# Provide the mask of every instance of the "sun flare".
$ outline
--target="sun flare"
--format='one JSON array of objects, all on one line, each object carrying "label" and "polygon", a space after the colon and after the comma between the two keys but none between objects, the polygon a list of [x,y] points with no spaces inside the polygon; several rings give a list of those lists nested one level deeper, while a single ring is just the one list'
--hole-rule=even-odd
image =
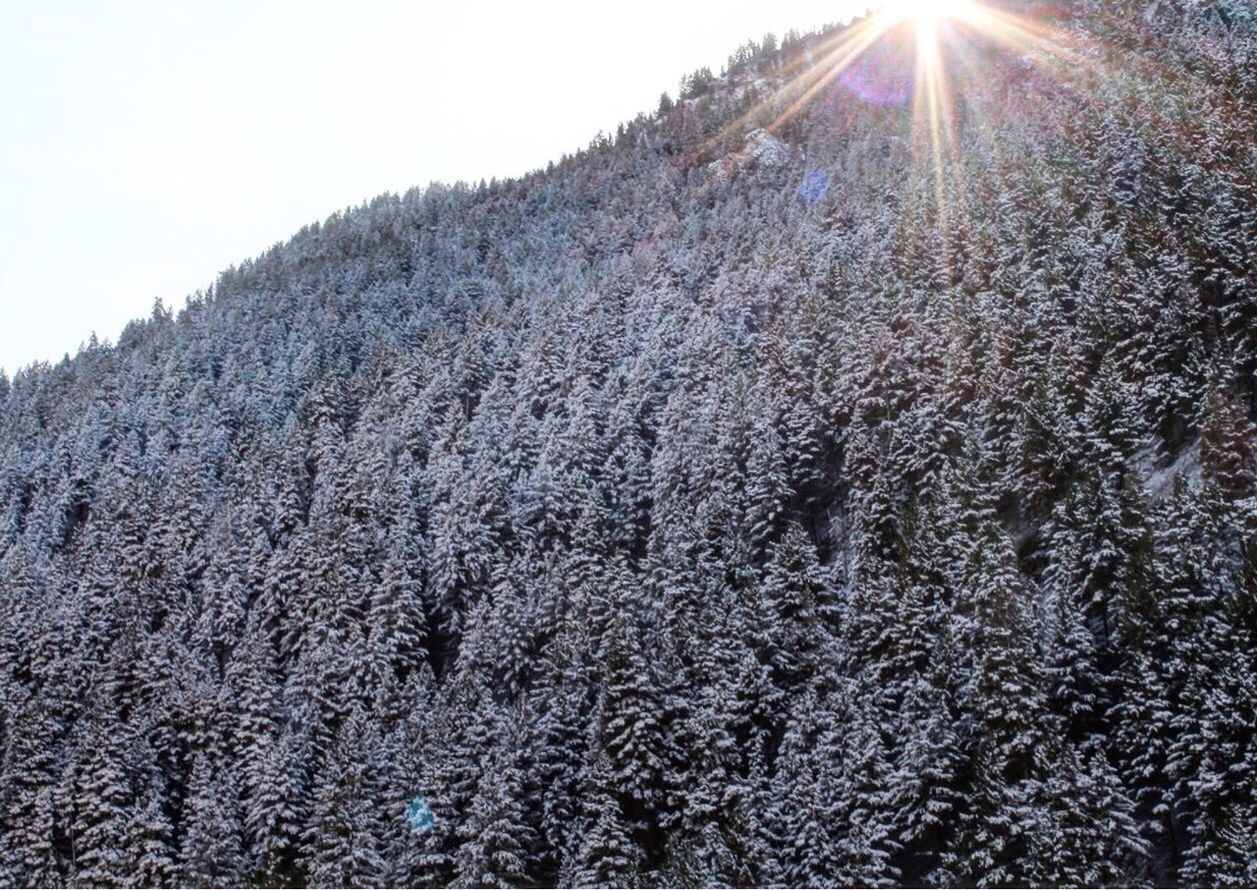
[{"label": "sun flare", "polygon": [[[965,165],[957,144],[959,115],[966,114],[983,139],[993,139],[980,117],[984,91],[982,69],[993,60],[992,50],[1013,54],[1047,77],[1066,77],[1088,65],[1088,57],[1076,51],[1069,33],[1056,29],[1052,17],[1017,13],[992,0],[867,0],[867,15],[818,44],[816,48],[785,67],[782,85],[724,131],[753,130],[758,141],[776,134],[806,110],[842,90],[869,106],[906,109],[910,130],[906,139],[915,173],[933,179],[937,214],[945,230],[948,217],[964,215]],[[772,116],[766,124],[750,124],[771,108]]]},{"label": "sun flare", "polygon": [[979,7],[975,0],[888,0],[878,7],[878,14],[889,24],[909,21],[921,26],[931,27],[948,20],[971,18],[977,14]]}]

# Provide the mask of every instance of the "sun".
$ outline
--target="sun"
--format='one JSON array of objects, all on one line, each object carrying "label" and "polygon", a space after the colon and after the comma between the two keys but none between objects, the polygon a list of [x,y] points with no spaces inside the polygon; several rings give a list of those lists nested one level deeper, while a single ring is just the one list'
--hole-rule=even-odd
[{"label": "sun", "polygon": [[975,0],[886,0],[877,7],[879,17],[887,24],[895,24],[906,21],[915,23],[919,26],[934,27],[947,20],[972,18],[979,7]]}]

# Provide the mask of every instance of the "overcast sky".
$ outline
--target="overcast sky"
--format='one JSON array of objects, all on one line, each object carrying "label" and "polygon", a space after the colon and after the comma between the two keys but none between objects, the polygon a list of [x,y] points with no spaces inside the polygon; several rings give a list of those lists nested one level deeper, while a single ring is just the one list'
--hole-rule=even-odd
[{"label": "overcast sky", "polygon": [[256,255],[308,223],[386,191],[400,192],[415,185],[518,175],[587,144],[594,135],[655,106],[661,90],[674,93],[680,76],[704,64],[716,70],[744,40],[849,18],[858,0],[760,0],[756,2],[423,2],[216,0],[210,3],[0,0],[0,366],[9,369],[71,353],[92,333],[113,341],[129,319],[147,315],[156,296],[175,306],[233,262]]}]

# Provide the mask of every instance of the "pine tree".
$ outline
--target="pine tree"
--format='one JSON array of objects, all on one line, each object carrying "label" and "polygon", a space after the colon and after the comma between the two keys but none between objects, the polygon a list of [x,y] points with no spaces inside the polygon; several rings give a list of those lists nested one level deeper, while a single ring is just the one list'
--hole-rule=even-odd
[{"label": "pine tree", "polygon": [[614,617],[606,660],[606,683],[599,711],[602,744],[609,758],[613,777],[622,794],[632,803],[632,819],[644,819],[661,804],[659,795],[664,768],[663,757],[662,701],[653,679],[653,672],[643,650],[640,632],[629,615],[622,611]]},{"label": "pine tree", "polygon": [[765,655],[773,667],[774,680],[785,692],[795,688],[814,671],[817,652],[824,646],[824,630],[820,622],[819,605],[824,595],[824,577],[818,564],[814,547],[799,523],[790,523],[782,540],[772,547],[757,593],[762,616],[764,643],[768,648]]},{"label": "pine tree", "polygon": [[588,790],[581,812],[580,843],[570,880],[574,886],[628,887],[637,884],[640,852],[632,838],[615,791],[615,783],[609,760],[599,753],[582,775],[581,785]]},{"label": "pine tree", "polygon": [[98,724],[99,729],[82,739],[73,790],[74,817],[70,827],[71,873],[75,880],[98,886],[117,886],[125,880],[130,839],[130,812],[133,802],[128,772],[126,741],[122,728],[115,723],[107,733],[104,724]]},{"label": "pine tree", "polygon": [[958,728],[954,722],[953,709],[945,693],[933,682],[926,680],[913,683],[907,690],[902,707],[898,754],[890,784],[891,800],[900,807],[896,820],[899,851],[895,860],[904,882],[942,886],[959,882],[953,870],[958,866],[954,844],[958,817],[963,807],[962,795],[964,762]]},{"label": "pine tree", "polygon": [[7,728],[9,744],[5,753],[3,780],[6,789],[0,835],[0,864],[9,883],[39,885],[56,883],[60,878],[61,861],[56,848],[56,837],[64,828],[64,814],[58,812],[57,787],[60,774],[58,759],[60,729],[54,713],[35,698],[7,712],[11,722]]},{"label": "pine tree", "polygon": [[1027,843],[1036,831],[1038,801],[1043,800],[1042,773],[1036,766],[1035,754],[1044,740],[1046,708],[1030,629],[1026,585],[1016,568],[1009,541],[997,523],[984,475],[989,459],[977,445],[960,480],[961,490],[955,586],[962,594],[963,645],[970,654],[969,675],[961,689],[961,706],[972,725],[971,754],[972,790],[959,820],[957,873],[961,881],[986,886],[1030,880]]},{"label": "pine tree", "polygon": [[143,886],[164,886],[177,882],[179,873],[174,827],[168,812],[169,803],[164,786],[164,778],[159,774],[154,777],[153,785],[136,801],[132,816],[132,835],[129,846],[131,858],[124,870],[130,881]]},{"label": "pine tree", "polygon": [[240,885],[248,872],[243,846],[237,778],[226,766],[213,763],[210,752],[202,751],[194,756],[183,818],[181,854],[181,879],[191,884],[211,887]]},{"label": "pine tree", "polygon": [[777,770],[780,787],[780,825],[776,829],[786,844],[766,870],[791,886],[833,886],[843,883],[848,863],[840,835],[847,827],[841,817],[842,787],[839,781],[842,759],[842,724],[837,721],[835,712],[819,702],[814,691],[810,690],[797,701],[796,716],[786,730]]},{"label": "pine tree", "polygon": [[878,721],[880,714],[876,708],[867,703],[858,704],[853,702],[847,715],[848,720],[843,761],[842,821],[846,828],[846,837],[841,850],[846,870],[840,876],[840,883],[871,887],[897,885],[901,876],[894,862],[900,846],[897,829],[892,767]]},{"label": "pine tree", "polygon": [[528,864],[533,842],[533,827],[526,822],[524,807],[524,776],[518,765],[519,751],[500,751],[488,761],[469,811],[460,828],[463,840],[456,857],[456,883],[463,886],[510,887],[529,883]]},{"label": "pine tree", "polygon": [[305,801],[303,747],[300,738],[289,728],[285,728],[277,738],[269,735],[252,741],[254,759],[250,765],[246,786],[250,792],[244,806],[243,822],[251,861],[258,874],[272,881],[291,871],[300,841],[301,825]]},{"label": "pine tree", "polygon": [[380,855],[382,828],[380,741],[376,728],[362,711],[354,710],[339,728],[325,759],[316,768],[311,785],[309,812],[297,863],[311,883],[320,886],[369,886],[378,882],[385,867]]}]

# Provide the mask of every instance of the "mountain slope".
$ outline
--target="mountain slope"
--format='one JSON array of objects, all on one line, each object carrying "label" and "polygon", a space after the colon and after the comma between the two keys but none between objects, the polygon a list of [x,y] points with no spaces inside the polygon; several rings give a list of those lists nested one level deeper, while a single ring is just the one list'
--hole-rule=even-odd
[{"label": "mountain slope", "polygon": [[933,153],[920,105],[895,94],[895,46],[810,93],[808,71],[845,38],[842,30],[744,50],[725,77],[690,76],[680,99],[542,173],[476,188],[435,186],[338,215],[228,273],[175,318],[160,307],[110,345],[0,383],[0,875],[13,884],[910,884],[1253,883],[1257,705],[1257,280],[1257,36],[1242,4],[1183,2],[1037,5],[1069,52],[1050,57],[977,39],[953,76],[952,139]]}]

